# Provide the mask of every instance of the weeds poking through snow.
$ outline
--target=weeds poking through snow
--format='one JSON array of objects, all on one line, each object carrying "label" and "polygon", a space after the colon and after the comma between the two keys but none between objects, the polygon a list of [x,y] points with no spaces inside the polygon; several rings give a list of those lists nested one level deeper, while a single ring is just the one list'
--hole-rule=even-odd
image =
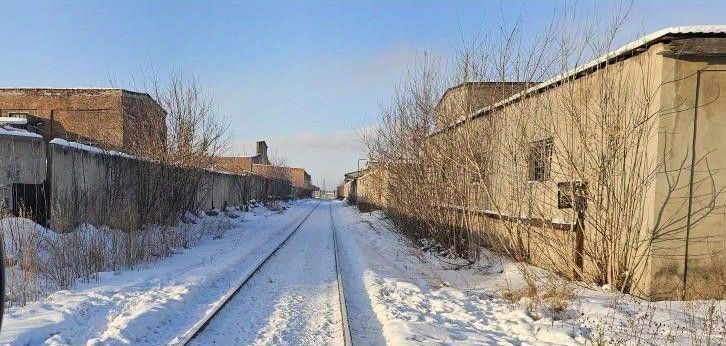
[{"label": "weeds poking through snow", "polygon": [[233,217],[226,217],[229,212],[212,216],[185,213],[176,226],[148,226],[132,231],[115,230],[104,226],[97,228],[88,224],[82,224],[70,233],[58,234],[25,218],[5,217],[0,216],[0,233],[6,251],[4,260],[7,268],[7,298],[9,306],[20,305],[39,299],[56,290],[72,288],[76,282],[97,280],[100,272],[131,268],[149,263],[176,253],[182,248],[189,248],[195,245],[205,236],[215,239],[222,238],[233,226],[233,218],[235,223],[243,222],[244,218],[238,213]]},{"label": "weeds poking through snow", "polygon": [[270,201],[266,202],[263,203],[266,208],[270,211],[277,213],[281,213],[283,211],[287,209],[287,206],[283,203],[279,201],[275,200]]}]

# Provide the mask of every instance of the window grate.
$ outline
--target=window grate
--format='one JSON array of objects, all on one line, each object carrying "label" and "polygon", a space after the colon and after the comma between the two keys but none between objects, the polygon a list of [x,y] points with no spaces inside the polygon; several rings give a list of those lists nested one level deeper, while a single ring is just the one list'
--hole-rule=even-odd
[{"label": "window grate", "polygon": [[529,149],[529,181],[545,181],[550,179],[551,163],[551,159],[554,147],[552,138],[547,138],[547,139],[531,142]]}]

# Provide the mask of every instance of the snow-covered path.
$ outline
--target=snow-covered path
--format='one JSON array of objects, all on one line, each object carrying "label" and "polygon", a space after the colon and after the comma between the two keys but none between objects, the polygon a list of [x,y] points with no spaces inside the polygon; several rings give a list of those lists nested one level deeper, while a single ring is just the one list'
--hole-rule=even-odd
[{"label": "snow-covered path", "polygon": [[289,234],[290,226],[304,217],[317,202],[313,201],[303,201],[281,214],[271,212],[261,209],[234,221],[233,228],[221,239],[207,239],[197,246],[138,270],[127,270],[100,274],[100,281],[81,285],[73,289],[56,292],[47,298],[23,307],[12,308],[6,312],[0,336],[0,343],[16,345],[50,344],[54,345],[113,344],[158,345],[168,342],[188,330],[235,281],[244,272],[264,254],[276,246]]},{"label": "snow-covered path", "polygon": [[239,291],[200,334],[192,341],[192,345],[343,345],[342,323],[339,305],[334,256],[334,248],[330,222],[328,215],[328,202],[324,202],[320,207],[315,210],[308,220],[273,257],[269,259],[244,287]]},{"label": "snow-covered path", "polygon": [[[711,344],[726,344],[725,303],[720,301],[698,303],[666,302],[650,303],[596,286],[586,287],[552,281],[576,292],[556,319],[544,313],[542,304],[532,307],[525,298],[515,302],[503,298],[503,290],[522,288],[524,284],[518,264],[483,250],[483,259],[466,269],[456,264],[457,259],[410,242],[395,231],[381,212],[363,213],[341,201],[323,201],[285,245],[276,252],[219,313],[193,343],[197,345],[343,345],[342,321],[337,286],[330,206],[336,224],[347,310],[353,345],[579,345],[594,343],[590,339],[600,334],[625,343],[636,340],[642,344],[674,345],[709,344],[697,340],[710,340]],[[222,239],[206,238],[197,246],[153,263],[144,268],[102,273],[98,282],[83,284],[22,307],[14,307],[7,311],[0,336],[0,344],[23,345],[161,345],[177,339],[196,323],[258,262],[279,245],[320,201],[295,201],[290,209],[278,214],[261,207],[239,219],[232,220],[233,226]],[[706,336],[704,322],[688,316],[703,316],[710,305],[715,311],[717,319]],[[532,275],[543,269],[527,267]]]},{"label": "snow-covered path", "polygon": [[416,247],[411,246],[399,235],[393,232],[372,214],[360,214],[353,208],[341,202],[334,202],[339,228],[345,289],[354,345],[516,345],[522,344],[551,345],[571,345],[580,344],[584,341],[577,327],[561,323],[544,320],[536,321],[522,310],[488,292],[452,287],[445,273],[435,270]]}]

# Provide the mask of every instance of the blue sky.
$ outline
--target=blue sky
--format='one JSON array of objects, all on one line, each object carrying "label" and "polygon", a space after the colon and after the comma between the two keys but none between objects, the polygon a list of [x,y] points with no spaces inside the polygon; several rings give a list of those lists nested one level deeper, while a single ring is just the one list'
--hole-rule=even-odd
[{"label": "blue sky", "polygon": [[[51,87],[106,87],[112,84],[133,89],[145,75],[156,74],[163,78],[173,71],[195,76],[215,99],[219,113],[229,119],[233,137],[231,153],[250,153],[256,140],[265,139],[273,152],[285,157],[290,164],[304,167],[312,174],[314,182],[322,186],[324,178],[329,188],[340,181],[344,172],[356,169],[357,158],[367,155],[356,137],[356,130],[373,124],[380,104],[386,102],[416,56],[424,51],[446,59],[462,40],[499,23],[520,20],[525,31],[534,31],[549,20],[555,11],[572,6],[607,14],[614,6],[611,2],[515,1],[481,1],[243,2],[222,1],[188,2],[154,1],[44,2],[3,2],[0,16],[4,27],[0,33],[0,86]],[[704,24],[725,24],[726,5],[715,1],[635,1],[628,23],[620,38],[622,44],[642,34],[670,26]]]}]

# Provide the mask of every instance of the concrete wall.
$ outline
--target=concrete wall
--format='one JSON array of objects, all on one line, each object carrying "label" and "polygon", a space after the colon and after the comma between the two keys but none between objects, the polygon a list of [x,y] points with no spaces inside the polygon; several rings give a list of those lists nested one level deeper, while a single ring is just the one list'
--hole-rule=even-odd
[{"label": "concrete wall", "polygon": [[49,144],[49,157],[51,189],[50,197],[51,213],[51,228],[61,232],[69,231],[84,222],[96,225],[106,224],[115,228],[132,230],[137,229],[141,220],[138,199],[142,188],[138,173],[137,160],[126,156],[106,154],[92,147],[78,145],[74,147],[66,145]]},{"label": "concrete wall", "polygon": [[[666,225],[656,236],[652,249],[652,263],[650,270],[652,295],[668,297],[685,286],[687,292],[715,292],[724,290],[724,277],[726,270],[726,197],[723,190],[726,185],[726,146],[723,139],[726,134],[726,96],[726,57],[676,56],[665,50],[663,56],[663,79],[675,81],[663,87],[660,94],[661,108],[671,110],[659,117],[659,127],[657,151],[665,153],[664,162],[668,170],[658,175],[654,201],[653,218]],[[686,47],[690,40],[684,40]]]},{"label": "concrete wall", "polygon": [[[489,187],[494,200],[484,202],[497,208],[489,212],[474,195],[460,191],[476,189],[466,165],[445,160],[440,167],[430,162],[432,174],[456,178],[461,190],[441,194],[441,203],[456,207],[440,214],[437,221],[470,228],[471,233],[497,234],[502,242],[526,247],[530,262],[569,276],[577,261],[575,250],[579,247],[574,226],[577,218],[573,209],[558,209],[558,183],[585,180],[590,190],[583,237],[583,271],[585,280],[598,281],[596,257],[606,247],[626,250],[632,293],[655,299],[679,299],[683,291],[695,293],[692,297],[723,297],[726,262],[726,193],[726,157],[724,149],[726,98],[721,94],[726,87],[726,58],[715,56],[674,54],[670,42],[655,44],[622,60],[610,62],[607,69],[594,71],[540,91],[518,101],[492,109],[462,125],[438,133],[432,137],[433,147],[450,146],[463,155],[475,156],[480,149],[492,165],[483,183]],[[554,139],[550,177],[541,181],[530,181],[527,155],[529,143],[547,138]],[[615,158],[623,168],[601,179],[598,154],[616,152],[615,148],[608,148],[610,135],[626,133],[620,129],[634,129],[628,135],[640,139],[638,143],[620,138],[611,138],[623,148]],[[632,212],[617,212],[628,219],[615,219],[604,206],[610,198],[628,198]],[[362,177],[341,188],[351,199],[360,198],[373,182]],[[608,98],[619,102],[604,110],[599,102]],[[707,49],[726,51],[726,42],[721,41]],[[448,96],[466,103],[466,96],[454,93]],[[462,220],[464,213],[472,217]]]},{"label": "concrete wall", "polygon": [[0,208],[0,212],[12,211],[12,183],[43,184],[46,174],[50,174],[50,191],[49,198],[51,228],[60,232],[72,230],[80,223],[103,225],[126,230],[134,230],[145,224],[174,222],[186,210],[209,210],[242,205],[251,200],[262,201],[287,198],[292,194],[290,184],[254,174],[236,174],[172,167],[114,152],[104,151],[94,147],[57,140],[48,145],[48,156],[42,137],[25,132],[13,132],[0,130]]},{"label": "concrete wall", "polygon": [[[546,228],[530,227],[532,219],[538,221],[561,220],[574,225],[575,217],[571,209],[561,209],[557,207],[558,183],[576,180],[590,180],[589,170],[593,168],[586,163],[581,167],[584,178],[569,166],[565,153],[577,152],[577,147],[588,147],[590,152],[598,153],[604,144],[598,140],[604,137],[601,129],[595,126],[591,128],[590,138],[583,138],[577,128],[573,129],[568,124],[573,124],[572,113],[563,113],[565,101],[578,100],[597,99],[600,88],[597,84],[600,74],[596,72],[563,86],[550,89],[477,118],[467,125],[458,127],[436,138],[440,141],[459,141],[464,148],[463,138],[483,138],[482,151],[495,167],[486,173],[488,189],[495,200],[489,202],[496,206],[495,213],[515,217],[515,222],[505,224],[495,223],[488,225],[484,222],[468,222],[469,226],[476,229],[483,226],[486,233],[500,234],[505,247],[512,245],[511,252],[523,251],[532,263],[569,276],[575,265],[575,242],[567,233],[553,232]],[[549,178],[538,182],[530,178],[528,163],[529,143],[552,137],[553,147]],[[446,175],[461,180],[457,186],[464,186],[469,182],[467,169],[477,169],[462,163],[461,167],[452,166],[446,170]],[[479,203],[466,195],[462,201],[459,193],[453,192],[447,204],[476,209]],[[635,69],[637,60],[647,59],[644,54],[610,69]],[[589,240],[587,247],[593,247],[600,243],[600,234],[593,233],[584,237]],[[600,124],[589,113],[583,112],[583,120]],[[590,207],[589,218],[597,217],[597,211]],[[633,80],[640,80],[642,75],[633,72]],[[488,135],[490,129],[496,129],[495,133]],[[619,71],[624,74],[635,71]],[[467,151],[466,156],[475,156]],[[582,111],[576,108],[573,113]]]},{"label": "concrete wall", "polygon": [[366,170],[366,172],[355,180],[355,184],[350,186],[348,190],[354,187],[354,191],[349,191],[349,193],[355,193],[355,199],[357,204],[363,209],[380,208],[388,206],[388,174],[386,170],[378,168],[371,168]]},{"label": "concrete wall", "polygon": [[45,145],[41,137],[28,133],[4,130],[0,127],[0,215],[14,209],[12,197],[12,186],[15,183],[28,184],[42,184],[45,179]]},{"label": "concrete wall", "polygon": [[83,221],[98,225],[104,224],[121,229],[132,230],[148,223],[174,222],[183,211],[200,209],[208,210],[241,205],[252,199],[259,201],[286,198],[290,195],[290,187],[282,182],[251,174],[239,175],[219,172],[171,167],[117,153],[101,151],[76,144],[50,144],[51,157],[52,190],[51,197],[53,228],[59,231],[68,231]]}]

